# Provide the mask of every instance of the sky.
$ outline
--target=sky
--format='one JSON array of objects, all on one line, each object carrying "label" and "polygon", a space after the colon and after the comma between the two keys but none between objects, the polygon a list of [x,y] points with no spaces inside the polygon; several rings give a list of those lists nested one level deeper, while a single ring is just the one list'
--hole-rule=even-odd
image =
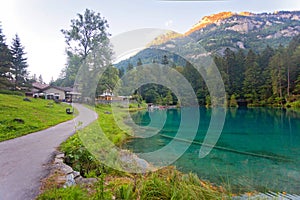
[{"label": "sky", "polygon": [[10,45],[13,37],[18,34],[25,49],[30,74],[42,75],[45,82],[49,82],[52,77],[56,79],[66,64],[66,58],[65,50],[66,46],[64,37],[60,30],[70,28],[70,20],[76,18],[77,13],[83,14],[86,8],[99,12],[108,22],[110,26],[108,30],[112,37],[127,31],[143,28],[154,28],[167,29],[182,33],[186,32],[204,16],[226,11],[238,12],[247,11],[257,13],[278,11],[283,10],[287,11],[300,10],[300,0],[294,0],[208,0],[188,0],[177,1],[167,0],[163,1],[157,0],[0,0],[0,23],[8,45]]}]

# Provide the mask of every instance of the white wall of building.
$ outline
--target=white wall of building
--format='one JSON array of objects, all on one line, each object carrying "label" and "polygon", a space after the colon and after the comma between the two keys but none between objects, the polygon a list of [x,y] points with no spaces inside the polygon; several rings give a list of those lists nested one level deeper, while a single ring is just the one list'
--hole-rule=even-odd
[{"label": "white wall of building", "polygon": [[59,100],[61,100],[65,99],[65,92],[61,90],[51,87],[49,88],[45,90],[44,89],[44,93],[51,94],[59,95]]}]

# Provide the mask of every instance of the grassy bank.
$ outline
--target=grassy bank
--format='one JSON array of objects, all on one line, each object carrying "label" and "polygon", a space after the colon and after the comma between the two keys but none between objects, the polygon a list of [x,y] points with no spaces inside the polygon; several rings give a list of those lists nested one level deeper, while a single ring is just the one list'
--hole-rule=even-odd
[{"label": "grassy bank", "polygon": [[300,100],[296,100],[298,101],[291,102],[286,104],[286,107],[292,110],[299,111],[300,111]]},{"label": "grassy bank", "polygon": [[48,128],[61,122],[69,120],[73,118],[73,115],[67,115],[65,110],[68,106],[65,104],[57,104],[52,101],[48,100],[30,98],[29,101],[23,101],[24,97],[20,96],[0,94],[0,141],[11,139],[34,132]]},{"label": "grassy bank", "polygon": [[[101,161],[105,160],[105,163],[110,162],[115,162],[117,152],[113,153],[107,150],[111,148],[113,144],[121,144],[126,138],[130,137],[131,131],[123,122],[125,115],[125,110],[120,109],[114,116],[110,107],[102,105],[96,108],[96,111],[99,115],[99,119],[67,140],[62,144],[60,149],[64,152],[66,156],[65,161],[84,176],[98,178],[99,182],[91,186],[75,186],[68,188],[60,188],[55,184],[50,185],[46,191],[37,198],[42,200],[51,199],[126,199],[130,200],[137,199],[230,199],[229,193],[224,188],[216,186],[210,183],[202,181],[194,174],[184,174],[178,171],[173,167],[167,167],[159,171],[140,174],[131,174],[115,170],[119,167],[114,165],[114,169],[102,164]],[[84,142],[92,143],[92,140],[96,140],[97,144],[89,146],[89,150],[99,152],[105,156],[98,160],[84,147]],[[100,137],[94,133],[98,130],[100,125],[106,137],[114,143],[110,143]],[[89,135],[93,137],[84,138]]]}]

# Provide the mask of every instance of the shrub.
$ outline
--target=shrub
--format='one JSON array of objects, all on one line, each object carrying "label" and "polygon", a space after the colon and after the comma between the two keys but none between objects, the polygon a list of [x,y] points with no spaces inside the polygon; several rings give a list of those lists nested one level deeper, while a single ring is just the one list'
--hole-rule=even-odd
[{"label": "shrub", "polygon": [[24,93],[19,91],[15,91],[5,90],[0,90],[0,94],[15,95],[20,96],[24,96]]}]

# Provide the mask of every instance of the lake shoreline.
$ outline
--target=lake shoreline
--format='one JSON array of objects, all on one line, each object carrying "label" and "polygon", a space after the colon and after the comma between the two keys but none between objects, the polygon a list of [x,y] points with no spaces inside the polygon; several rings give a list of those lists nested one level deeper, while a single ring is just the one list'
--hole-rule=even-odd
[{"label": "lake shoreline", "polygon": [[[234,108],[232,109],[228,108],[228,112],[230,112],[230,115],[235,115],[236,110],[237,111],[241,111],[244,112],[244,110],[254,111],[262,110],[266,109],[268,115],[273,116],[272,114],[269,113],[270,112],[276,112],[279,118],[281,118],[283,117],[279,114],[281,113],[285,115],[283,116],[298,117],[299,117],[299,112],[297,109],[291,108],[267,107],[251,107],[249,108],[244,109],[238,108]],[[123,142],[126,143],[130,142],[133,140],[140,137],[135,137],[133,136],[128,138]],[[251,151],[250,153],[248,153],[246,151],[246,155],[250,154],[252,155]],[[282,191],[286,191],[287,190],[282,188],[281,192]],[[269,123],[264,123],[262,120],[262,124],[267,124]],[[263,128],[262,127],[262,131],[267,129]],[[269,156],[268,157],[263,155],[262,157],[266,157],[269,158]],[[273,155],[271,154],[270,153],[271,157],[273,158]],[[153,143],[153,141],[148,141],[151,143]],[[249,191],[254,191],[252,190],[246,190]],[[255,155],[257,154],[252,154]],[[207,109],[206,107],[205,109]],[[209,107],[208,109],[210,109]],[[263,151],[262,153],[264,153]],[[275,155],[277,154],[273,154]],[[241,194],[243,194],[242,192]],[[275,117],[275,114],[274,116]]]}]

